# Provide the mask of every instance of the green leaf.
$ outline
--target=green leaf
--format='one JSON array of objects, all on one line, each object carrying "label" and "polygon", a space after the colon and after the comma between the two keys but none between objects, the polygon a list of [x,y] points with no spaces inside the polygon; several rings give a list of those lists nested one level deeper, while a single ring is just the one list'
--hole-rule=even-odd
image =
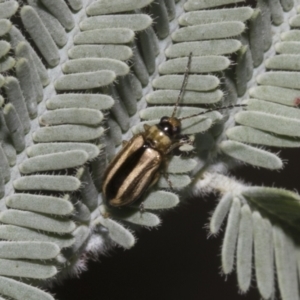
[{"label": "green leaf", "polygon": [[165,51],[166,56],[169,58],[175,58],[179,57],[188,56],[192,51],[193,56],[216,55],[224,55],[233,53],[237,51],[241,46],[241,42],[237,40],[233,39],[221,39],[219,40],[212,40],[192,42],[184,42],[170,45]]},{"label": "green leaf", "polygon": [[[173,187],[178,189],[181,188],[185,187],[191,183],[191,180],[189,176],[185,175],[181,175],[175,174],[177,175],[169,174],[168,176],[168,180],[171,182]],[[158,187],[163,188],[170,188],[170,185],[168,181],[162,176],[161,176],[157,184],[158,184]]]},{"label": "green leaf", "polygon": [[98,29],[81,32],[74,36],[74,43],[75,45],[86,44],[126,44],[132,42],[135,36],[134,31],[131,30],[126,28],[109,28],[107,29]]},{"label": "green leaf", "polygon": [[247,292],[250,286],[251,281],[252,259],[253,237],[253,229],[252,216],[251,211],[248,205],[243,205],[241,209],[241,216],[239,228],[237,247],[237,267],[238,283],[239,287],[242,292]]},{"label": "green leaf", "polygon": [[23,210],[43,213],[47,214],[64,215],[70,215],[74,209],[73,204],[66,199],[50,196],[41,195],[27,194],[18,193],[7,197],[5,201],[7,206],[13,208]]},{"label": "green leaf", "polygon": [[262,167],[269,169],[281,169],[283,165],[282,161],[275,155],[269,152],[237,142],[233,141],[224,141],[220,143],[220,149],[226,154],[234,158],[255,166]]},{"label": "green leaf", "polygon": [[42,22],[42,21],[36,12],[32,7],[28,6],[23,6],[20,13],[21,18],[24,25],[27,31],[30,35],[34,42],[37,47],[49,65],[53,67],[57,65],[60,60],[60,56],[57,47],[52,38],[50,34]]},{"label": "green leaf", "polygon": [[[165,116],[171,116],[173,112],[174,108],[171,106],[160,106],[159,108],[157,107],[151,107],[140,111],[140,115],[141,119],[150,120],[156,119]],[[192,115],[200,113],[204,113],[207,110],[202,108],[194,107],[178,107],[176,114],[176,117],[179,118],[184,117],[188,117]],[[209,112],[206,114],[202,114],[200,118],[208,118],[208,117],[213,120],[221,119],[222,115],[218,112],[214,111],[213,112]]]},{"label": "green leaf", "polygon": [[57,46],[62,47],[66,44],[68,40],[67,35],[64,28],[61,24],[44,6],[40,5],[40,3],[34,0],[27,0],[28,4],[33,7],[46,27]]},{"label": "green leaf", "polygon": [[28,113],[30,117],[31,118],[35,118],[37,114],[37,103],[39,99],[38,98],[36,92],[35,85],[30,75],[27,74],[31,74],[31,68],[30,61],[26,59],[22,58],[21,57],[16,64],[16,74],[20,84],[21,89],[23,93],[24,98]]},{"label": "green leaf", "polygon": [[8,131],[9,129],[11,139],[14,146],[17,152],[20,152],[24,150],[25,146],[24,129],[18,115],[16,110],[12,104],[8,103],[3,109],[3,114]]},{"label": "green leaf", "polygon": [[30,300],[54,300],[54,298],[49,294],[35,287],[23,283],[10,278],[0,276],[0,287],[1,293],[5,295],[13,298],[17,300],[21,300],[25,299]]},{"label": "green leaf", "polygon": [[123,226],[113,220],[108,218],[99,217],[94,221],[99,223],[108,229],[109,233],[109,236],[112,240],[126,249],[128,249],[132,247],[135,243],[135,239],[131,232],[123,227]]},{"label": "green leaf", "polygon": [[88,58],[104,58],[117,59],[123,61],[125,61],[131,58],[133,54],[132,49],[127,46],[119,45],[78,45],[80,46],[75,46],[71,48],[68,52],[68,55],[70,59]]},{"label": "green leaf", "polygon": [[295,106],[296,100],[298,99],[299,95],[299,91],[291,89],[272,86],[262,85],[264,86],[260,86],[254,87],[249,89],[249,93],[251,97],[264,100],[281,104],[291,106]]},{"label": "green leaf", "polygon": [[279,87],[295,89],[299,89],[299,85],[298,85],[300,78],[300,72],[285,72],[283,71],[271,72],[271,71],[257,76],[256,80],[257,80],[258,84],[265,85],[269,85]]},{"label": "green leaf", "polygon": [[249,59],[249,50],[248,46],[242,46],[237,53],[237,65],[235,70],[236,76],[236,81],[237,85],[236,89],[237,91],[237,95],[240,96],[244,95],[247,89],[247,82],[252,73],[252,62],[250,57]]},{"label": "green leaf", "polygon": [[7,2],[0,3],[0,19],[9,18],[15,14],[19,6],[18,2],[16,1],[5,1]]},{"label": "green leaf", "polygon": [[239,228],[241,207],[240,201],[238,198],[234,198],[229,214],[224,238],[222,248],[222,269],[224,274],[228,274],[232,272],[234,263],[234,258],[235,254]]},{"label": "green leaf", "polygon": [[67,151],[62,153],[46,154],[48,155],[37,156],[29,159],[20,164],[19,167],[20,172],[24,174],[28,174],[38,172],[63,169],[74,168],[78,166],[84,165],[88,159],[88,155],[85,151],[79,150],[75,150],[73,151]]},{"label": "green leaf", "polygon": [[81,58],[79,59],[75,59],[68,61],[62,65],[62,70],[65,74],[72,73],[76,73],[95,72],[103,70],[109,70],[114,72],[116,76],[123,76],[129,73],[129,68],[127,64],[119,60],[106,58]]},{"label": "green leaf", "polygon": [[291,118],[296,119],[296,120],[300,119],[300,111],[295,107],[286,107],[286,106],[268,102],[263,101],[255,99],[251,99],[247,100],[247,110],[250,111],[255,111],[264,112],[269,114]]},{"label": "green leaf", "polygon": [[61,0],[41,0],[41,1],[46,8],[50,11],[53,16],[55,16],[62,25],[64,27],[68,30],[71,30],[75,25],[74,19],[72,14],[65,1]]},{"label": "green leaf", "polygon": [[1,58],[0,63],[0,72],[4,72],[8,71],[14,67],[16,63],[15,59],[11,58],[13,57],[7,56],[9,57],[5,57]]},{"label": "green leaf", "polygon": [[46,105],[48,110],[52,110],[66,108],[86,108],[100,110],[106,110],[112,108],[114,102],[113,98],[107,95],[99,94],[77,94],[69,93],[67,94],[59,94],[53,97],[46,101]]},{"label": "green leaf", "polygon": [[275,50],[280,54],[296,54],[294,55],[300,54],[300,48],[299,50],[300,42],[280,42],[275,44]]},{"label": "green leaf", "polygon": [[217,234],[219,231],[223,222],[229,211],[233,200],[232,194],[228,193],[221,198],[217,206],[214,211],[210,221],[210,232],[213,234]]},{"label": "green leaf", "polygon": [[300,55],[292,54],[280,54],[282,55],[275,56],[266,60],[265,63],[266,68],[270,69],[274,69],[294,71],[299,71],[300,69]]},{"label": "green leaf", "polygon": [[291,30],[287,32],[283,32],[281,35],[281,40],[285,42],[288,41],[293,41],[297,42],[300,41],[300,30]]},{"label": "green leaf", "polygon": [[37,144],[26,148],[26,153],[29,157],[33,157],[37,156],[50,154],[55,153],[66,152],[80,150],[86,152],[88,155],[88,160],[92,160],[98,156],[100,152],[100,148],[95,145],[87,143],[77,143],[73,142],[75,143],[45,143]]},{"label": "green leaf", "polygon": [[220,39],[228,38],[239,35],[245,30],[245,24],[241,22],[235,21],[230,22],[225,22],[215,23],[200,25],[196,25],[182,28],[178,30],[172,34],[172,39],[174,42],[197,41],[197,40]]},{"label": "green leaf", "polygon": [[0,274],[4,276],[19,277],[38,279],[46,279],[55,276],[57,273],[57,269],[53,266],[49,265],[45,265],[18,260],[14,260],[0,259]]},{"label": "green leaf", "polygon": [[80,29],[83,31],[96,29],[111,28],[126,28],[130,29],[134,31],[140,31],[144,30],[149,27],[152,23],[151,17],[145,14],[122,14],[120,15],[115,15],[101,16],[91,17],[84,20],[80,23]]},{"label": "green leaf", "polygon": [[103,127],[90,127],[82,125],[61,125],[57,126],[40,128],[32,135],[34,142],[55,142],[66,141],[66,142],[70,141],[81,142],[95,139],[101,137],[104,131]]},{"label": "green leaf", "polygon": [[139,9],[149,5],[153,0],[115,0],[113,5],[111,5],[111,1],[109,0],[104,0],[102,1],[93,3],[87,7],[87,14],[90,15],[113,14],[111,13],[129,11],[136,9]]},{"label": "green leaf", "polygon": [[102,70],[102,71],[82,73],[78,74],[72,74],[63,76],[57,79],[54,85],[56,90],[60,91],[65,90],[82,90],[102,87],[107,85],[111,83],[115,80],[116,76],[114,72],[107,70]]},{"label": "green leaf", "polygon": [[73,237],[74,235],[74,240],[75,240],[73,244],[66,252],[69,257],[69,259],[71,258],[75,259],[71,256],[76,255],[78,255],[78,252],[82,246],[86,243],[90,235],[90,229],[88,226],[82,225],[80,226],[78,226],[72,233]]},{"label": "green leaf", "polygon": [[75,221],[73,222],[88,223],[91,219],[91,213],[89,209],[86,205],[79,201],[74,205],[75,209],[74,213],[72,217],[72,219]]},{"label": "green leaf", "polygon": [[205,1],[190,1],[192,0],[188,1],[184,4],[184,9],[188,11],[205,9],[212,8],[225,5],[232,4],[236,4],[240,2],[244,2],[244,0],[223,0]]},{"label": "green leaf", "polygon": [[[229,67],[230,63],[229,59],[223,56],[207,56],[203,57],[193,57],[190,72],[193,73],[203,73],[223,71]],[[159,73],[162,74],[184,73],[186,68],[187,62],[187,58],[177,58],[166,61],[159,66]]]},{"label": "green leaf", "polygon": [[176,156],[174,156],[168,161],[167,168],[167,172],[170,173],[185,173],[190,172],[195,168],[197,164],[196,160],[189,158],[180,157]]},{"label": "green leaf", "polygon": [[269,299],[274,293],[274,258],[272,232],[272,227],[269,221],[262,218],[258,212],[254,212],[252,216],[254,229],[254,244],[255,266],[256,278],[258,287],[260,292],[264,299]]},{"label": "green leaf", "polygon": [[253,13],[252,17],[249,21],[249,40],[253,62],[253,66],[257,67],[261,64],[264,58],[264,48],[263,35],[260,33],[263,31],[263,27],[262,12],[259,8],[256,8]]},{"label": "green leaf", "polygon": [[20,190],[42,190],[63,191],[75,191],[80,188],[80,181],[76,178],[71,176],[53,175],[34,175],[30,176],[27,176],[16,179],[13,183],[15,189]]},{"label": "green leaf", "polygon": [[142,212],[137,211],[130,215],[130,216],[122,218],[122,220],[126,221],[130,223],[136,224],[142,226],[151,227],[155,227],[159,225],[161,221],[160,220],[156,215],[148,212]]},{"label": "green leaf", "polygon": [[151,193],[147,196],[143,202],[143,205],[145,209],[149,209],[153,210],[160,209],[166,209],[174,207],[178,205],[179,203],[179,199],[177,195],[173,193],[165,191],[156,191]]},{"label": "green leaf", "polygon": [[[215,76],[207,75],[190,75],[188,79],[188,82],[186,86],[186,91],[208,91],[216,89],[219,85],[220,84],[220,80]],[[152,86],[157,89],[171,89],[180,90],[184,79],[184,75],[164,75],[166,76],[161,76],[156,79],[155,78],[152,82]]]},{"label": "green leaf", "polygon": [[300,225],[300,196],[292,192],[281,189],[264,187],[250,187],[243,190],[243,196],[249,201],[257,206],[258,208],[276,218],[298,229]]},{"label": "green leaf", "polygon": [[300,137],[300,121],[298,120],[287,117],[283,117],[276,115],[271,114],[262,112],[250,111],[244,111],[236,114],[235,117],[236,122],[240,124],[271,132],[278,134],[290,136]]},{"label": "green leaf", "polygon": [[216,23],[218,22],[237,21],[244,22],[248,20],[252,15],[253,9],[249,7],[235,7],[237,8],[224,9],[220,9],[206,10],[186,13],[179,17],[179,21],[180,25],[185,26],[192,25]]},{"label": "green leaf", "polygon": [[[224,93],[220,89],[210,92],[200,92],[186,91],[184,94],[183,103],[186,104],[196,105],[199,104],[213,104],[218,102],[222,100]],[[148,94],[147,94],[145,98],[148,104],[152,105],[159,104],[173,104],[177,102],[178,96],[178,90],[158,90]]]},{"label": "green leaf", "polygon": [[31,63],[32,61],[32,56],[31,49],[28,43],[24,41],[23,41],[19,43],[15,49],[15,53],[18,58],[23,58],[27,59],[28,62],[30,67],[28,69],[29,73],[27,75],[31,84],[32,85],[36,95],[35,95],[37,103],[42,101],[44,96],[43,87],[41,80],[39,76],[37,67],[35,63]]},{"label": "green leaf", "polygon": [[226,133],[227,137],[232,140],[244,143],[247,143],[259,145],[264,145],[274,147],[300,147],[300,140],[293,137],[289,137],[277,135],[264,131],[245,126],[236,126],[227,130]]},{"label": "green leaf", "polygon": [[10,169],[8,161],[4,152],[1,146],[0,149],[0,166],[2,174],[2,176],[4,180],[4,182],[8,182],[10,179]]},{"label": "green leaf", "polygon": [[297,269],[295,245],[291,239],[280,227],[274,226],[273,229],[273,234],[275,253],[276,268],[277,270],[278,282],[282,299],[296,299],[299,297],[298,276]]},{"label": "green leaf", "polygon": [[48,242],[35,242],[31,241],[25,242],[14,242],[0,241],[0,257],[8,259],[37,259],[42,260],[55,258],[59,253],[60,249],[56,244]]},{"label": "green leaf", "polygon": [[10,21],[8,20],[2,19],[4,20],[0,20],[0,37],[1,37],[6,34],[7,34],[9,30],[10,30],[12,25]]},{"label": "green leaf", "polygon": [[46,126],[66,124],[81,124],[89,126],[97,126],[102,122],[103,118],[103,114],[98,110],[86,108],[63,108],[65,109],[60,109],[44,113],[39,119],[39,124]]},{"label": "green leaf", "polygon": [[0,225],[0,238],[5,240],[14,241],[26,241],[49,242],[54,243],[61,248],[66,248],[71,246],[74,242],[73,236],[65,234],[63,235],[56,235],[47,233],[42,233],[35,230],[30,229],[17,226],[9,225]]},{"label": "green leaf", "polygon": [[56,219],[51,217],[45,216],[37,213],[21,211],[12,209],[4,211],[0,212],[0,219],[2,223],[8,224],[31,228],[34,229],[57,233],[68,233],[72,232],[75,228],[75,224],[71,221],[67,219],[59,218]]}]

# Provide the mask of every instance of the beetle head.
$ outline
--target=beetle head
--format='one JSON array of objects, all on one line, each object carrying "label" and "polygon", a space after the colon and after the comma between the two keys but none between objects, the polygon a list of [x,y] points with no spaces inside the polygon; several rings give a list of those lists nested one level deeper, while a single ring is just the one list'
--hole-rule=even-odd
[{"label": "beetle head", "polygon": [[158,125],[161,130],[166,134],[172,138],[174,138],[180,134],[181,132],[181,124],[180,120],[174,117],[169,117],[165,116],[163,117],[162,117]]}]

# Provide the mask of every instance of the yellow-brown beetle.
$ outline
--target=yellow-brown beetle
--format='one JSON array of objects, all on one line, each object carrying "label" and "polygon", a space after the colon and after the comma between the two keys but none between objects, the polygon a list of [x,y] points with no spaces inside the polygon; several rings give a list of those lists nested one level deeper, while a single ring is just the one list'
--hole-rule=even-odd
[{"label": "yellow-brown beetle", "polygon": [[160,175],[160,170],[167,154],[180,145],[183,144],[175,139],[180,130],[180,122],[177,118],[171,117],[163,117],[158,124],[153,126],[145,125],[145,132],[135,135],[132,139],[125,143],[122,149],[112,161],[105,172],[102,190],[106,201],[110,206],[119,207],[131,204],[140,198],[147,189],[156,183]]},{"label": "yellow-brown beetle", "polygon": [[154,185],[158,180],[161,174],[165,161],[169,158],[169,154],[175,149],[182,145],[190,142],[181,135],[181,120],[194,117],[211,111],[246,105],[236,105],[212,109],[186,117],[180,118],[175,117],[178,105],[184,92],[186,86],[191,63],[192,54],[190,54],[187,65],[182,86],[171,117],[162,117],[159,123],[152,126],[144,125],[145,131],[135,135],[128,141],[123,142],[123,147],[121,150],[110,163],[104,174],[103,181],[102,190],[104,198],[106,204],[112,207],[121,207],[130,205],[142,197],[148,188]]}]

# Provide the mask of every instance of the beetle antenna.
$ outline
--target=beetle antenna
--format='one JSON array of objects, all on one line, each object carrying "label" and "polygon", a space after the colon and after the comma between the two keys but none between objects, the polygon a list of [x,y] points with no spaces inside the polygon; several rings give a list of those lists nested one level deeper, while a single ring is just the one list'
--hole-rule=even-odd
[{"label": "beetle antenna", "polygon": [[188,58],[188,62],[185,71],[184,75],[184,79],[178,96],[177,100],[175,104],[173,112],[171,117],[174,117],[176,113],[178,106],[179,103],[182,98],[187,84],[189,73],[191,66],[192,53],[191,51]]},{"label": "beetle antenna", "polygon": [[221,107],[209,109],[203,112],[197,113],[186,117],[178,118],[178,120],[181,120],[179,121],[186,119],[194,117],[208,113],[213,111],[217,111],[225,109],[229,109],[237,107],[245,107],[248,105],[246,104],[235,104],[237,105],[232,105]]}]

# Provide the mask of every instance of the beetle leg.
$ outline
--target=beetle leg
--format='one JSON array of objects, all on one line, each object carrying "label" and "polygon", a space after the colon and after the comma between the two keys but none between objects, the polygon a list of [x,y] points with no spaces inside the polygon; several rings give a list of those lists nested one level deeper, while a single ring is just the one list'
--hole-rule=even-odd
[{"label": "beetle leg", "polygon": [[147,124],[144,124],[143,126],[145,131],[147,131],[151,126]]},{"label": "beetle leg", "polygon": [[169,178],[169,174],[168,176],[169,172],[168,174],[167,171],[169,163],[169,159],[165,158],[164,162],[162,163],[164,164],[162,170],[162,172],[160,174],[164,177],[168,184],[171,190],[174,190],[173,185],[170,179]]},{"label": "beetle leg", "polygon": [[179,141],[174,143],[167,149],[166,154],[170,153],[171,152],[175,149],[180,147],[181,146],[185,144],[192,145],[193,145],[194,141],[187,136],[183,136]]},{"label": "beetle leg", "polygon": [[190,137],[191,136],[184,134],[186,135],[180,135],[180,141],[183,142],[190,143],[192,141]]},{"label": "beetle leg", "polygon": [[110,213],[108,212],[107,212],[102,216],[106,219],[110,217]]},{"label": "beetle leg", "polygon": [[105,217],[105,219],[110,217],[111,216],[110,211],[109,213],[106,209],[105,211],[101,213],[103,217],[104,219]]},{"label": "beetle leg", "polygon": [[174,190],[173,185],[169,178],[168,173],[162,173],[162,174],[167,182],[171,190]]},{"label": "beetle leg", "polygon": [[182,146],[184,144],[192,145],[191,146],[194,144],[194,140],[193,140],[189,138],[187,140],[183,140],[182,142]]},{"label": "beetle leg", "polygon": [[145,211],[144,202],[142,202],[141,204],[140,202],[139,209],[139,210],[142,215]]},{"label": "beetle leg", "polygon": [[122,147],[125,147],[128,143],[128,141],[124,140],[122,142]]}]

